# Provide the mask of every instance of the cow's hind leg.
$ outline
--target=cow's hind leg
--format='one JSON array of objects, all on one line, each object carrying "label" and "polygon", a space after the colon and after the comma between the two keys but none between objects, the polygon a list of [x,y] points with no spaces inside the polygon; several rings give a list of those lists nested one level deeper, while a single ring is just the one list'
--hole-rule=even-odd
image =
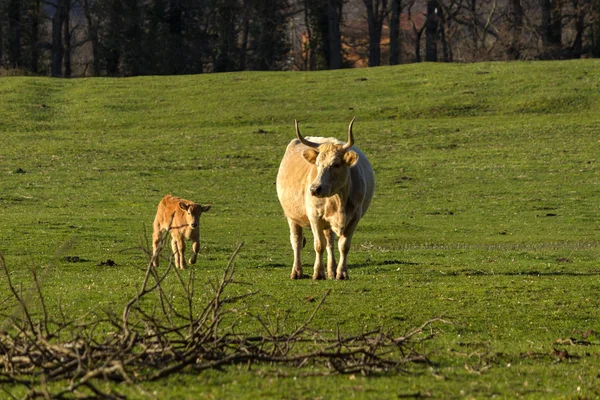
[{"label": "cow's hind leg", "polygon": [[327,274],[329,279],[335,279],[336,275],[335,266],[336,268],[336,262],[334,249],[335,237],[335,233],[331,230],[325,230],[325,236],[327,244]]},{"label": "cow's hind leg", "polygon": [[340,254],[340,259],[337,268],[336,275],[336,279],[340,280],[344,280],[349,279],[347,268],[347,258],[351,245],[352,237],[357,226],[358,221],[353,219],[346,228],[343,233],[338,240],[338,246]]},{"label": "cow's hind leg", "polygon": [[301,251],[305,244],[305,240],[303,236],[302,227],[296,223],[289,219],[288,218],[288,222],[290,229],[290,241],[292,246],[294,257],[293,266],[292,271],[290,277],[292,279],[299,279],[303,278],[303,273],[301,259]]}]

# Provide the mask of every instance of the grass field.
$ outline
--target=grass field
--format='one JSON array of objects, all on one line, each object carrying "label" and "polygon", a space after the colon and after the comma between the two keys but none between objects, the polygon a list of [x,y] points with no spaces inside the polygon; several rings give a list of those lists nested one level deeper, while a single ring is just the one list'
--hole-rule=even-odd
[{"label": "grass field", "polygon": [[[436,326],[437,334],[424,349],[434,363],[407,374],[304,376],[300,370],[239,366],[200,374],[184,372],[155,383],[143,384],[145,393],[124,384],[114,390],[131,398],[283,398],[287,399],[408,398],[599,398],[600,393],[600,62],[591,60],[561,62],[453,64],[417,64],[395,67],[302,73],[240,73],[191,76],[61,80],[17,77],[0,79],[0,247],[14,283],[26,289],[32,287],[31,267],[37,266],[49,309],[56,312],[58,300],[71,316],[121,310],[140,285],[148,259],[140,247],[148,239],[157,204],[166,192],[214,206],[201,219],[201,252],[194,270],[199,285],[220,274],[239,242],[245,243],[236,261],[236,277],[261,293],[246,300],[247,314],[292,311],[292,324],[302,321],[315,309],[313,300],[332,290],[314,322],[316,328],[339,329],[348,333],[383,326],[406,330],[440,314],[453,323]],[[304,135],[344,137],[352,115],[356,143],[372,162],[378,186],[371,207],[355,234],[349,261],[350,281],[290,281],[292,258],[288,228],[274,192],[278,165],[287,144],[294,136],[294,118],[299,120]],[[4,275],[0,280],[0,311],[7,316],[12,308]],[[304,269],[311,273],[313,259],[311,239],[303,252]],[[7,386],[0,396],[23,396],[23,386]],[[256,321],[242,322],[252,330]],[[101,265],[112,259],[116,266]]]}]

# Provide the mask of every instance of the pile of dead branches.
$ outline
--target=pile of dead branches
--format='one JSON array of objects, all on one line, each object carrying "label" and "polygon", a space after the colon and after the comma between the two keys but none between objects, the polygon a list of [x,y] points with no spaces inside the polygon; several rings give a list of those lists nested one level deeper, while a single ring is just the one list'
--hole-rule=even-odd
[{"label": "pile of dead branches", "polygon": [[[325,292],[307,321],[283,333],[280,325],[258,315],[254,316],[262,328],[260,334],[238,332],[239,320],[236,309],[244,298],[256,295],[255,290],[240,294],[230,293],[229,287],[238,283],[234,279],[234,261],[241,245],[232,256],[220,279],[211,283],[212,297],[206,304],[198,305],[194,298],[194,274],[192,269],[187,280],[171,264],[162,275],[149,265],[139,291],[125,306],[121,315],[107,314],[105,318],[88,321],[67,317],[61,308],[57,319],[49,314],[36,272],[32,270],[35,295],[25,296],[22,288],[11,283],[11,275],[1,254],[0,263],[14,304],[10,312],[5,312],[3,324],[0,328],[0,383],[26,386],[27,398],[70,398],[74,395],[91,395],[106,398],[119,398],[112,388],[109,394],[99,388],[98,382],[125,382],[133,385],[160,379],[183,370],[201,371],[240,363],[292,367],[312,366],[311,373],[358,373],[367,374],[392,371],[403,372],[416,363],[430,363],[421,345],[434,336],[433,324],[443,320],[434,318],[400,336],[391,330],[379,329],[350,336],[342,334],[338,329],[327,331],[311,329],[311,323],[329,294]],[[175,274],[187,303],[183,310],[173,304],[173,295],[164,288],[163,282],[170,274]],[[38,305],[36,313],[32,311],[32,297]],[[155,301],[147,299],[151,294]]]}]

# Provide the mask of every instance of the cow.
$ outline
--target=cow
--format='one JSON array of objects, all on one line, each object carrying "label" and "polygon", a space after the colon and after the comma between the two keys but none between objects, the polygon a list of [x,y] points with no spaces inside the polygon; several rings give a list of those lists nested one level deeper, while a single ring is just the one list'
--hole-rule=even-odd
[{"label": "cow", "polygon": [[[290,228],[290,239],[294,256],[291,279],[302,278],[301,250],[306,243],[302,227],[310,227],[314,237],[315,258],[313,279],[326,279],[323,261],[323,251],[327,249],[327,274],[329,278],[341,280],[348,279],[347,258],[353,235],[359,221],[367,211],[374,193],[375,183],[374,172],[368,159],[358,148],[353,147],[354,141],[352,130],[354,117],[348,127],[348,141],[344,143],[334,138],[312,137],[305,138],[301,135],[297,120],[295,124],[297,139],[293,139],[288,145],[280,165],[276,182],[277,194]],[[334,246],[335,235],[337,235],[340,259],[336,269]]]},{"label": "cow", "polygon": [[179,268],[184,269],[186,265],[184,256],[185,246],[184,239],[192,241],[192,245],[193,253],[189,261],[190,264],[195,264],[200,245],[199,241],[200,219],[201,214],[210,210],[212,205],[203,205],[197,204],[191,201],[167,194],[159,203],[153,226],[153,250],[152,265],[157,268],[159,264],[159,256],[158,252],[161,239],[161,232],[166,231],[170,231],[172,240],[171,241],[172,248],[175,259],[175,266]]}]

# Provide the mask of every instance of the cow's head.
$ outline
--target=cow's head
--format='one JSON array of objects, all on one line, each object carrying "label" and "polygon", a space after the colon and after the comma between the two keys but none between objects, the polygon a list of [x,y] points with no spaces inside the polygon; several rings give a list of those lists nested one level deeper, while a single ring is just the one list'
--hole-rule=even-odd
[{"label": "cow's head", "polygon": [[348,140],[346,144],[326,143],[321,144],[312,142],[305,139],[300,133],[297,121],[295,123],[297,136],[301,143],[309,147],[303,151],[302,155],[306,161],[316,166],[317,170],[317,175],[310,187],[310,191],[313,196],[320,197],[329,197],[339,192],[342,188],[348,184],[350,169],[358,162],[358,154],[354,151],[350,150],[354,142],[352,130],[354,119],[349,124],[348,135]]},{"label": "cow's head", "polygon": [[209,205],[204,206],[202,205],[190,202],[180,202],[179,206],[185,213],[186,221],[189,226],[193,229],[198,228],[201,214],[210,210],[211,206]]}]

